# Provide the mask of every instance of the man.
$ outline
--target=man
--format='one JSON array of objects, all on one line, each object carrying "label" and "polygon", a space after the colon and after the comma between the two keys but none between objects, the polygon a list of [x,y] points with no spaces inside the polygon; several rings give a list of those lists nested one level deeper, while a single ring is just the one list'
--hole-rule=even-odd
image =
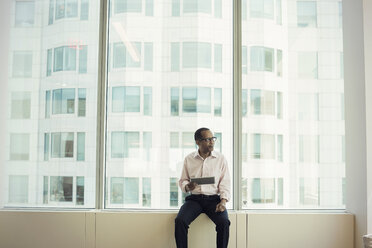
[{"label": "man", "polygon": [[[230,176],[226,160],[224,156],[214,150],[214,144],[217,138],[213,136],[212,132],[207,128],[200,128],[195,132],[194,137],[195,141],[199,148],[198,150],[190,154],[185,158],[181,177],[179,181],[179,185],[183,192],[191,192],[191,194],[185,198],[185,202],[181,208],[175,220],[175,236],[177,248],[187,248],[187,237],[189,225],[203,212],[216,224],[217,238],[217,248],[227,248],[229,236],[229,229],[230,223],[226,208],[226,203],[230,198]],[[198,185],[190,180],[192,178],[199,178],[201,177],[215,177],[214,184],[208,184]]]}]

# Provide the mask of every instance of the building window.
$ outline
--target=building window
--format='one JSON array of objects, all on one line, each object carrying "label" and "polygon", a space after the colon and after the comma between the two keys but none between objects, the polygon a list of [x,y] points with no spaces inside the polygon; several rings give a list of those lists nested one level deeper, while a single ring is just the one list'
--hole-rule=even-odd
[{"label": "building window", "polygon": [[152,143],[152,133],[150,132],[143,132],[143,149],[144,155],[142,157],[146,159],[146,161],[151,161],[151,157]]},{"label": "building window", "polygon": [[85,136],[86,136],[84,132],[78,132],[77,135],[77,161],[84,161],[85,159]]},{"label": "building window", "polygon": [[222,133],[215,132],[214,134],[217,139],[215,142],[215,148],[218,152],[222,153]]},{"label": "building window", "polygon": [[251,92],[251,113],[257,115],[275,115],[275,92],[271,91],[267,91],[252,89]]},{"label": "building window", "polygon": [[47,176],[43,176],[43,204],[48,204],[49,200],[48,197],[49,199],[49,177]]},{"label": "building window", "polygon": [[116,131],[111,133],[111,158],[123,158],[138,157],[139,147],[139,132],[126,132]]},{"label": "building window", "polygon": [[12,92],[11,97],[11,118],[14,119],[30,119],[31,113],[31,93],[29,92]]},{"label": "building window", "polygon": [[77,17],[78,13],[78,1],[76,0],[56,0],[56,7],[55,18],[56,20],[61,19],[66,17],[67,18]]},{"label": "building window", "polygon": [[87,56],[88,50],[86,45],[84,46],[79,46],[79,73],[82,74],[88,73],[87,72]]},{"label": "building window", "polygon": [[76,49],[72,47],[62,46],[63,47],[54,48],[54,67],[53,71],[55,72],[62,71],[72,71],[76,70]]},{"label": "building window", "polygon": [[124,202],[123,196],[124,194],[124,178],[120,177],[112,177],[111,180],[111,185],[110,190],[111,194],[110,201],[111,204],[123,204]]},{"label": "building window", "polygon": [[253,178],[251,186],[252,192],[252,203],[275,203],[275,179],[273,178]]},{"label": "building window", "polygon": [[179,114],[179,89],[178,87],[176,88],[171,88],[171,115],[174,116],[178,116]]},{"label": "building window", "polygon": [[320,205],[320,199],[319,188],[320,190],[319,183],[319,178],[300,178],[299,181],[299,200],[301,205]]},{"label": "building window", "polygon": [[10,136],[10,160],[29,160],[30,152],[30,136],[29,134],[21,133],[11,133]]},{"label": "building window", "polygon": [[[71,18],[78,17],[78,0],[50,0],[49,3],[49,16],[48,23],[49,25],[53,24],[54,18],[58,20],[66,18]],[[80,0],[80,20],[88,20],[89,14],[89,0]],[[55,18],[54,15],[54,8],[55,10]]]},{"label": "building window", "polygon": [[50,149],[49,151],[50,145],[50,134],[48,133],[44,133],[44,161],[48,161],[49,159]]},{"label": "building window", "polygon": [[73,177],[63,176],[51,176],[50,179],[50,201],[53,202],[72,202],[73,200]]},{"label": "building window", "polygon": [[318,56],[316,52],[299,52],[298,55],[298,77],[302,79],[317,79],[318,77]]},{"label": "building window", "polygon": [[217,116],[221,116],[222,114],[222,88],[215,88],[214,91],[214,115]]},{"label": "building window", "polygon": [[86,116],[86,89],[84,88],[79,88],[78,91],[78,115],[79,117],[83,117]]},{"label": "building window", "polygon": [[343,14],[342,5],[342,1],[338,2],[338,11],[339,17],[338,15],[339,23],[339,27],[342,28],[343,26],[342,21],[343,23],[343,17],[342,19]]},{"label": "building window", "polygon": [[151,178],[149,177],[147,178],[142,178],[142,206],[145,207],[151,207]]},{"label": "building window", "polygon": [[254,159],[275,159],[275,135],[269,134],[260,134],[254,133],[256,134],[251,134],[251,140],[250,145],[251,143],[250,150],[251,158]]},{"label": "building window", "polygon": [[16,1],[15,4],[16,4],[15,9],[15,26],[18,27],[29,27],[34,25],[35,6],[35,2],[33,1]]},{"label": "building window", "polygon": [[183,13],[204,13],[211,14],[212,4],[211,0],[183,0]]},{"label": "building window", "polygon": [[283,135],[277,135],[277,161],[283,162]]},{"label": "building window", "polygon": [[48,49],[47,52],[47,72],[46,76],[51,76],[52,72],[52,49]]},{"label": "building window", "polygon": [[[140,87],[134,86],[121,86],[119,87],[113,87],[112,90],[112,112],[116,113],[121,112],[140,112]],[[146,90],[146,94],[149,94],[148,89]],[[148,109],[147,111],[149,111],[149,105],[148,107],[147,105]]]},{"label": "building window", "polygon": [[9,178],[9,195],[8,202],[11,203],[28,203],[28,191],[29,177],[26,175],[10,175]]},{"label": "building window", "polygon": [[81,0],[80,16],[80,20],[88,20],[89,14],[89,0]]},{"label": "building window", "polygon": [[246,89],[242,89],[242,116],[246,116],[248,111],[248,90]]},{"label": "building window", "polygon": [[128,13],[132,12],[134,13],[138,13],[142,12],[142,0],[115,0],[114,3],[114,12],[115,14],[124,13]]},{"label": "building window", "polygon": [[282,1],[280,0],[276,0],[276,22],[278,25],[282,25]]},{"label": "building window", "polygon": [[151,116],[152,114],[152,87],[144,87],[144,93],[143,102],[144,110],[143,108],[144,114],[144,115]]},{"label": "building window", "polygon": [[147,71],[152,71],[153,69],[153,43],[151,42],[145,42],[144,45],[144,70]]},{"label": "building window", "polygon": [[246,46],[242,46],[242,72],[243,74],[247,74],[248,70],[248,62],[247,55],[248,57],[247,52],[247,48]]},{"label": "building window", "polygon": [[214,0],[214,14],[215,18],[222,18],[222,0]]},{"label": "building window", "polygon": [[141,42],[131,42],[125,43],[119,42],[113,44],[113,68],[137,68],[141,67]]},{"label": "building window", "polygon": [[299,138],[299,142],[298,146],[299,152],[299,162],[315,163],[319,163],[319,136],[305,135],[300,135]]},{"label": "building window", "polygon": [[251,71],[264,71],[273,72],[274,70],[274,49],[270,48],[262,47],[251,47],[250,52],[251,52],[250,57],[250,67]]},{"label": "building window", "polygon": [[172,0],[172,16],[180,16],[180,1],[182,0]]},{"label": "building window", "polygon": [[14,51],[13,56],[13,64],[12,69],[13,67],[13,72],[12,76],[16,78],[22,77],[23,78],[28,78],[32,77],[32,71],[33,65],[32,61],[33,59],[32,52],[30,51]]},{"label": "building window", "polygon": [[281,92],[277,92],[277,118],[279,119],[283,119],[283,94]]},{"label": "building window", "polygon": [[259,18],[274,19],[274,0],[250,0],[250,17],[253,18]]},{"label": "building window", "polygon": [[55,89],[57,90],[53,90],[53,96],[52,113],[55,114],[73,114],[75,111],[75,89]]},{"label": "building window", "polygon": [[276,51],[277,53],[277,76],[281,77],[283,76],[283,72],[282,57],[282,50],[278,50]]},{"label": "building window", "polygon": [[51,91],[49,90],[47,90],[45,96],[45,118],[50,118],[50,112],[51,96]]},{"label": "building window", "polygon": [[195,149],[196,146],[194,138],[194,133],[192,132],[182,132],[182,148],[186,149],[190,148]]},{"label": "building window", "polygon": [[182,64],[183,68],[211,68],[212,64],[212,59],[211,61],[212,55],[212,47],[211,43],[199,42],[183,42],[182,60]]},{"label": "building window", "polygon": [[180,69],[180,43],[178,42],[172,42],[171,45],[171,71],[179,71]]},{"label": "building window", "polygon": [[178,182],[177,178],[170,178],[170,183],[169,185],[170,189],[170,193],[169,200],[170,198],[170,203],[169,203],[171,207],[177,207],[178,205]]},{"label": "building window", "polygon": [[222,58],[222,44],[214,44],[214,71],[217,72],[222,72],[222,67],[223,69],[222,63],[223,59]]},{"label": "building window", "polygon": [[183,112],[188,113],[210,113],[211,111],[211,90],[210,88],[202,87],[198,88],[188,87],[183,87],[182,91],[183,103]]},{"label": "building window", "polygon": [[297,4],[297,26],[300,27],[317,27],[317,3],[314,1],[298,1]]},{"label": "building window", "polygon": [[84,205],[84,188],[84,177],[76,177],[76,205]]},{"label": "building window", "polygon": [[179,148],[179,133],[177,132],[170,132],[170,148]]},{"label": "building window", "polygon": [[138,204],[139,202],[139,179],[137,178],[124,177],[124,204]]},{"label": "building window", "polygon": [[61,132],[57,133],[51,133],[51,157],[54,158],[72,158],[74,153],[74,133],[72,132]]}]

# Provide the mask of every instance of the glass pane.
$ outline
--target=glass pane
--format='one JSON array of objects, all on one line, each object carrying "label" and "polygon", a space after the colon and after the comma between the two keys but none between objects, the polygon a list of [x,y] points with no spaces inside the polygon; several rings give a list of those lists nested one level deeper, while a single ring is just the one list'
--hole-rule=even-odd
[{"label": "glass pane", "polygon": [[96,157],[97,103],[98,57],[100,9],[100,0],[17,0],[8,2],[11,9],[7,12],[9,27],[4,27],[8,32],[2,32],[1,39],[7,44],[5,54],[0,59],[8,67],[4,69],[8,72],[7,80],[0,83],[0,91],[5,97],[0,112],[5,114],[4,132],[1,133],[0,148],[4,151],[0,166],[0,209],[10,207],[35,208],[39,207],[64,208],[95,208],[96,190]]},{"label": "glass pane", "polygon": [[35,2],[33,1],[16,1],[16,7],[15,14],[16,12],[15,19],[15,23],[16,27],[30,27],[34,25],[35,15]]},{"label": "glass pane", "polygon": [[345,205],[342,198],[345,174],[344,147],[344,96],[343,63],[342,16],[342,2],[306,0],[294,1],[272,0],[242,0],[242,86],[241,104],[242,108],[242,207],[248,209],[344,209]]},{"label": "glass pane", "polygon": [[[183,202],[185,195],[181,193],[178,184],[185,156],[196,150],[194,131],[203,126],[209,127],[223,142],[215,142],[215,150],[223,152],[229,164],[232,176],[232,101],[232,11],[233,1],[207,0],[158,0],[112,0],[108,2],[113,10],[109,18],[108,59],[109,66],[107,88],[108,95],[106,133],[106,183],[108,187],[105,202],[105,208],[143,208],[164,209],[179,207]],[[214,25],[207,25],[199,18],[203,18]],[[132,193],[125,188],[133,188]],[[275,55],[271,66],[274,67]]]}]

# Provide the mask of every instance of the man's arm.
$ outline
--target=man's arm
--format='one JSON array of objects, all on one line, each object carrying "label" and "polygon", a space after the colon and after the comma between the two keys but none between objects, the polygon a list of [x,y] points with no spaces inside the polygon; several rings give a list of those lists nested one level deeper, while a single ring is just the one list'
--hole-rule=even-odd
[{"label": "man's arm", "polygon": [[189,189],[188,190],[185,188],[188,183],[189,185],[190,179],[187,169],[187,165],[186,158],[185,158],[181,175],[179,182],[179,186],[184,193],[187,193]]},{"label": "man's arm", "polygon": [[229,201],[231,194],[231,183],[229,170],[227,162],[225,158],[224,158],[222,166],[222,168],[220,180],[218,186],[218,190],[220,194],[221,202],[224,198],[226,202],[225,203]]}]

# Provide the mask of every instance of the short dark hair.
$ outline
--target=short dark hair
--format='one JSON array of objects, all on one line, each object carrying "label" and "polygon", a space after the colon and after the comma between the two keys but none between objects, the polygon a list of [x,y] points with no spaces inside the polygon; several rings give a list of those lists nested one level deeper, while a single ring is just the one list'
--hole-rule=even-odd
[{"label": "short dark hair", "polygon": [[195,141],[202,139],[203,137],[201,133],[204,131],[210,131],[210,129],[203,127],[195,131],[194,136]]}]

